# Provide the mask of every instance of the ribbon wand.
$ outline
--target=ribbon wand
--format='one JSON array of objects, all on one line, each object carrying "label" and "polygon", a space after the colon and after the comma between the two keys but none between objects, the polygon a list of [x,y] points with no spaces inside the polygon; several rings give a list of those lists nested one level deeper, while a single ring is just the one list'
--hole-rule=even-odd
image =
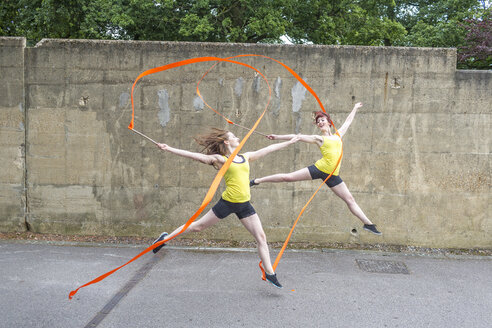
[{"label": "ribbon wand", "polygon": [[136,130],[134,130],[133,128],[131,129],[130,130],[143,137],[147,139],[156,145],[158,144],[158,143],[149,137],[142,133]]},{"label": "ribbon wand", "polygon": [[[142,133],[132,128],[129,128],[130,130],[139,135],[147,139],[153,143],[157,145],[158,143],[149,137]],[[232,124],[242,128],[249,130],[252,130],[248,128],[240,125],[233,122],[230,123]],[[267,137],[267,135],[257,131],[253,131],[253,132],[261,135]]]},{"label": "ribbon wand", "polygon": [[[228,123],[229,123],[242,128],[247,130],[251,130],[251,129],[240,125],[231,121],[228,121]],[[265,137],[267,137],[267,135],[263,133],[259,132],[255,130],[253,132],[257,134],[261,135]]]}]

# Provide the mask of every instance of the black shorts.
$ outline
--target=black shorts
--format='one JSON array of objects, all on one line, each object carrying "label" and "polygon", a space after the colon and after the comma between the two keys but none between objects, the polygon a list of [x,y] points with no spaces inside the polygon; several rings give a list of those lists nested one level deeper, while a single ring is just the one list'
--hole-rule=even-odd
[{"label": "black shorts", "polygon": [[239,219],[243,219],[244,218],[255,214],[256,212],[255,210],[249,201],[242,203],[233,203],[225,200],[221,198],[217,203],[212,209],[215,215],[220,219],[222,219],[233,213],[236,214]]},{"label": "black shorts", "polygon": [[[316,179],[320,179],[324,180],[330,175],[326,173],[319,170],[315,165],[312,165],[308,167],[309,172],[313,180]],[[339,177],[341,176],[333,175],[325,182],[327,186],[331,188],[343,182],[343,180]]]}]

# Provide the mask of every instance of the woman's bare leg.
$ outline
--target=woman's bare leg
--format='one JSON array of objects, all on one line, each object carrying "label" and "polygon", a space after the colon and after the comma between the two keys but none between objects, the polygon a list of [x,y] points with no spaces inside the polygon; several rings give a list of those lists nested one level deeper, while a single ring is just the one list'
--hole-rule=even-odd
[{"label": "woman's bare leg", "polygon": [[252,234],[255,239],[257,243],[257,247],[259,256],[264,266],[265,270],[267,274],[273,274],[274,272],[271,262],[266,236],[262,227],[262,225],[258,215],[255,214],[248,217],[244,218],[240,220],[247,230]]},{"label": "woman's bare leg", "polygon": [[290,173],[284,173],[276,174],[260,178],[255,178],[254,181],[257,185],[258,184],[266,182],[271,182],[275,183],[280,182],[291,182],[307,180],[311,180],[312,178],[310,173],[309,172],[308,168],[304,168]]},{"label": "woman's bare leg", "polygon": [[[198,232],[202,231],[211,226],[219,222],[220,220],[211,209],[205,215],[198,220],[193,222],[183,233],[194,232]],[[184,225],[182,225],[166,237],[166,239],[172,237],[173,237],[177,234],[183,229]]]},{"label": "woman's bare leg", "polygon": [[371,225],[372,223],[367,217],[356,202],[354,198],[348,188],[344,182],[342,182],[334,187],[330,188],[333,192],[343,200],[344,200],[352,214],[358,218],[365,224]]}]

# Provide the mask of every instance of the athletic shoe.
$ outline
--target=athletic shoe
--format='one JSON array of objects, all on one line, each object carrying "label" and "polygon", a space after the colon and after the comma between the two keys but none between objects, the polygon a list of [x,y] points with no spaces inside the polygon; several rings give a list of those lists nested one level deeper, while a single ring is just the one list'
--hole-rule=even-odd
[{"label": "athletic shoe", "polygon": [[[167,232],[163,232],[152,244],[153,245],[163,240],[167,237],[168,233]],[[167,244],[164,243],[159,246],[155,248],[152,250],[154,254],[158,252],[158,251]]]},{"label": "athletic shoe", "polygon": [[382,235],[382,233],[381,232],[377,230],[376,225],[372,224],[368,225],[370,224],[364,224],[363,229],[373,233],[377,235]]},{"label": "athletic shoe", "polygon": [[253,180],[250,180],[250,187],[257,185],[259,185],[259,183],[255,183],[255,179],[251,179]]},{"label": "athletic shoe", "polygon": [[266,280],[270,282],[270,283],[278,288],[282,288],[283,287],[278,281],[275,273],[271,275],[266,273],[265,272]]}]

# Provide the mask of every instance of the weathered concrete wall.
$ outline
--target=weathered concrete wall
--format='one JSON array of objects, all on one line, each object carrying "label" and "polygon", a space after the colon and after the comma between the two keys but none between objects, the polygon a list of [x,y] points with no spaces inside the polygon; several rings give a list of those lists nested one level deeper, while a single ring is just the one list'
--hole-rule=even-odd
[{"label": "weathered concrete wall", "polygon": [[1,160],[0,179],[0,231],[22,231],[26,229],[25,220],[25,214],[26,200],[24,187],[25,173],[25,158],[24,154],[25,136],[24,69],[24,54],[26,42],[24,38],[0,38],[0,76],[2,83],[0,90],[0,156]]},{"label": "weathered concrete wall", "polygon": [[[216,172],[213,168],[158,151],[154,145],[127,130],[131,115],[130,92],[134,79],[146,69],[193,57],[206,56],[224,57],[252,53],[269,56],[285,63],[301,75],[318,94],[337,126],[342,124],[355,102],[361,101],[365,104],[344,138],[344,156],[341,175],[361,207],[385,234],[381,238],[362,232],[360,223],[330,190],[323,188],[306,211],[295,232],[292,241],[376,243],[457,248],[492,247],[491,184],[491,109],[492,72],[455,71],[456,52],[451,49],[262,45],[151,42],[123,42],[64,40],[44,40],[33,48],[23,48],[23,40],[3,38],[0,44],[2,77],[11,87],[1,97],[1,152],[5,158],[0,176],[2,195],[0,206],[1,230],[14,230],[23,227],[24,217],[32,231],[47,233],[120,235],[155,235],[163,230],[169,231],[186,221],[199,206]],[[142,78],[135,90],[136,128],[155,139],[183,149],[198,150],[191,137],[210,126],[227,128],[242,138],[246,131],[229,125],[200,102],[195,91],[196,82],[213,63],[199,63]],[[251,126],[263,109],[268,95],[266,84],[248,68],[222,62],[201,83],[201,92],[207,102],[241,125]],[[258,130],[267,133],[318,133],[311,121],[311,112],[318,109],[315,99],[281,66],[264,58],[244,58],[240,60],[260,69],[268,78],[273,90],[272,103]],[[317,180],[296,183],[266,184],[255,187],[252,192],[252,202],[262,219],[269,241],[282,241],[301,208],[318,185]],[[299,143],[252,164],[252,177],[305,168],[321,156],[316,146]],[[232,217],[200,234],[200,238],[252,240],[238,220]],[[253,150],[271,143],[262,136],[253,135],[244,150]],[[23,163],[24,107],[26,112],[26,157]],[[24,214],[24,164],[26,169],[27,208]]]}]

